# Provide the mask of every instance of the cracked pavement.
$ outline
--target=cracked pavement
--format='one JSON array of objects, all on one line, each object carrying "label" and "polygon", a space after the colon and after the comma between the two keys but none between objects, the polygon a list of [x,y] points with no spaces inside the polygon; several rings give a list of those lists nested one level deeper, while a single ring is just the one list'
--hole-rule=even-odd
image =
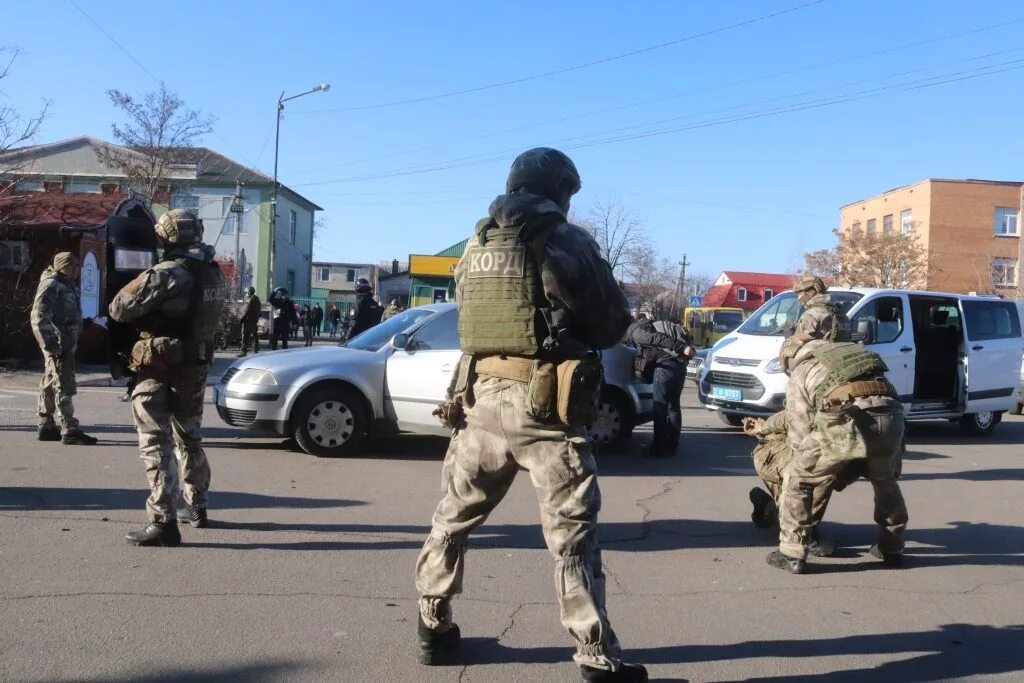
[{"label": "cracked pavement", "polygon": [[[550,559],[539,530],[536,500],[527,476],[520,476],[499,509],[471,540],[464,594],[453,604],[464,638],[462,663],[429,670],[416,665],[414,563],[439,494],[443,438],[408,436],[381,442],[360,457],[338,460],[314,459],[274,439],[225,426],[207,404],[204,433],[213,471],[210,529],[183,528],[184,545],[177,549],[141,549],[125,545],[122,535],[144,521],[145,479],[127,406],[117,401],[120,388],[90,385],[76,399],[76,412],[102,443],[92,448],[38,443],[34,431],[34,375],[0,376],[0,681],[576,681],[571,643],[559,624]],[[1021,680],[1024,675],[1024,509],[1022,499],[1024,420],[1009,415],[990,440],[967,439],[946,422],[912,427],[902,483],[911,516],[906,569],[885,571],[864,555],[874,538],[870,486],[859,482],[832,500],[824,532],[843,546],[839,557],[813,561],[814,573],[797,577],[772,569],[763,562],[774,539],[750,523],[747,491],[757,483],[749,460],[752,442],[699,407],[687,386],[681,456],[647,461],[636,455],[651,433],[640,427],[628,451],[599,458],[603,503],[600,526],[611,620],[630,660],[648,664],[653,680],[726,681],[754,680],[859,681]]]}]

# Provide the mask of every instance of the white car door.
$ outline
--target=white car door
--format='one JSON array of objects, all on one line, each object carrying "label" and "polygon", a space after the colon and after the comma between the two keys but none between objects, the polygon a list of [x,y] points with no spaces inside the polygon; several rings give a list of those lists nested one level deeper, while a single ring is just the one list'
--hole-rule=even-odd
[{"label": "white car door", "polygon": [[899,294],[884,294],[867,299],[850,315],[851,327],[857,341],[863,341],[865,348],[878,354],[889,368],[887,376],[904,402],[910,402],[913,395],[915,374],[915,342],[906,296]]},{"label": "white car door", "polygon": [[390,403],[400,427],[407,427],[419,431],[425,428],[435,431],[441,425],[431,412],[445,399],[445,393],[460,356],[457,322],[457,311],[455,309],[434,318],[418,329],[410,336],[406,348],[396,350],[387,361],[385,376],[385,389],[386,403]]},{"label": "white car door", "polygon": [[995,412],[1011,410],[1016,404],[1016,380],[1021,364],[1022,349],[1024,345],[1021,336],[1021,323],[1016,306],[1013,302],[994,299],[962,299],[960,303],[967,335],[967,413]]}]

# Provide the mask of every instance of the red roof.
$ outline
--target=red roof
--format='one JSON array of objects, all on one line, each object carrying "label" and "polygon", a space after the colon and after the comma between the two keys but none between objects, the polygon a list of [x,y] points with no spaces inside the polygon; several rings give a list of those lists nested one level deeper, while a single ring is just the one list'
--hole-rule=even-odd
[{"label": "red roof", "polygon": [[96,228],[104,226],[125,197],[119,193],[107,194],[47,192],[11,194],[0,198],[0,225],[11,227],[50,229],[66,226],[78,228]]},{"label": "red roof", "polygon": [[735,284],[746,286],[751,285],[773,288],[777,291],[784,291],[792,288],[796,278],[793,274],[757,273],[753,272],[731,271],[724,271],[723,274]]},{"label": "red roof", "polygon": [[[755,310],[765,303],[766,290],[771,290],[772,296],[781,292],[792,288],[796,277],[790,274],[778,274],[731,271],[724,271],[724,274],[732,283],[712,286],[703,296],[702,305],[708,307],[735,307],[747,310]],[[745,290],[745,300],[739,300],[739,289]]]}]

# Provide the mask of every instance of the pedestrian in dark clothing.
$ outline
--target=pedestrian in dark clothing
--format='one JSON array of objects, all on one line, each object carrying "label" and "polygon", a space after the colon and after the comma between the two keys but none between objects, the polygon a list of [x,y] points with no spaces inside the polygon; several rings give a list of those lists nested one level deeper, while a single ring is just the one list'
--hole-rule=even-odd
[{"label": "pedestrian in dark clothing", "polygon": [[242,336],[242,346],[238,357],[243,357],[247,355],[251,339],[254,353],[258,353],[259,347],[258,334],[258,325],[260,317],[262,304],[253,287],[248,287],[244,308],[241,316]]},{"label": "pedestrian in dark clothing", "polygon": [[320,335],[324,320],[324,312],[318,302],[312,309],[314,324],[314,330],[315,336],[319,337]]},{"label": "pedestrian in dark clothing", "polygon": [[644,455],[665,457],[675,455],[678,447],[681,427],[681,396],[687,361],[694,353],[689,332],[680,325],[667,321],[652,321],[644,314],[640,314],[638,320],[631,325],[626,338],[636,346],[644,361],[653,364],[653,405],[654,441]]},{"label": "pedestrian in dark clothing", "polygon": [[270,344],[272,350],[277,350],[279,341],[283,349],[287,349],[289,336],[291,335],[293,323],[297,325],[297,317],[294,304],[289,296],[288,290],[284,288],[276,288],[269,298],[269,302],[273,310],[273,317]]},{"label": "pedestrian in dark clothing", "polygon": [[308,305],[303,306],[301,316],[304,335],[305,346],[308,347],[312,346],[313,342],[315,327],[315,315]]},{"label": "pedestrian in dark clothing", "polygon": [[330,338],[333,339],[339,334],[339,327],[341,320],[341,314],[339,308],[335,305],[331,303],[327,314],[330,327]]},{"label": "pedestrian in dark clothing", "polygon": [[373,291],[368,280],[361,278],[357,281],[356,294],[357,301],[351,328],[348,337],[353,338],[357,335],[377,325],[381,320],[383,309],[373,297]]},{"label": "pedestrian in dark clothing", "polygon": [[297,339],[299,328],[302,323],[301,308],[299,304],[293,302],[293,310],[294,314],[291,325],[291,336]]}]

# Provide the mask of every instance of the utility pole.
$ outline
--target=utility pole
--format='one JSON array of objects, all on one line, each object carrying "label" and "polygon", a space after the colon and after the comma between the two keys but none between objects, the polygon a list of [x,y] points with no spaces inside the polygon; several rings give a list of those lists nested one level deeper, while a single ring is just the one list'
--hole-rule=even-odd
[{"label": "utility pole", "polygon": [[682,310],[680,303],[680,293],[685,294],[685,281],[686,267],[693,264],[688,262],[686,254],[684,254],[682,260],[679,262],[680,270],[679,280],[676,289],[674,299],[674,305],[675,311],[681,314]]},{"label": "utility pole", "polygon": [[240,249],[240,238],[244,209],[242,202],[242,184],[236,181],[236,190],[230,210],[234,217],[235,239],[234,262],[235,273],[237,281],[237,292],[239,299],[242,295],[242,283],[243,273],[241,272]]}]

